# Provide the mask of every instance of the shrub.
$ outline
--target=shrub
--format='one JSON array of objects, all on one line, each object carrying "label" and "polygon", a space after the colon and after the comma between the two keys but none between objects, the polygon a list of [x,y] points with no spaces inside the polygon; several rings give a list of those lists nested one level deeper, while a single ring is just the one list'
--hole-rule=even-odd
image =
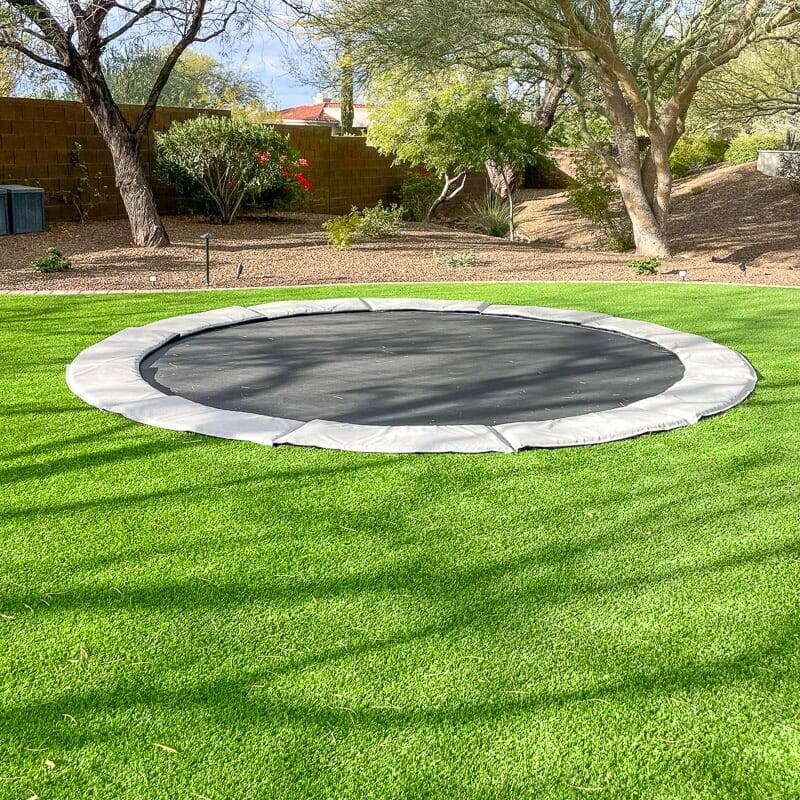
[{"label": "shrub", "polygon": [[649,275],[656,274],[662,263],[661,260],[655,257],[648,257],[646,258],[638,258],[631,261],[628,266],[638,274],[641,275]]},{"label": "shrub", "polygon": [[620,217],[611,220],[606,231],[606,244],[611,251],[621,253],[628,252],[634,248],[635,242],[631,225],[626,214],[624,218]]},{"label": "shrub", "polygon": [[470,202],[466,207],[480,229],[488,235],[502,238],[508,236],[510,225],[509,207],[506,201],[494,192],[488,191],[482,200]]},{"label": "shrub", "polygon": [[358,239],[358,234],[361,223],[361,215],[355,207],[350,213],[327,220],[322,224],[327,233],[329,241],[336,248],[342,250],[348,250]]},{"label": "shrub", "polygon": [[574,158],[575,176],[571,179],[567,189],[567,196],[578,214],[589,221],[603,236],[608,247],[617,252],[624,252],[631,249],[634,244],[631,224],[616,183],[599,157],[589,152],[582,152]]},{"label": "shrub", "polygon": [[394,204],[387,207],[380,201],[373,207],[364,209],[360,211],[354,207],[349,214],[344,215],[327,220],[323,224],[331,244],[338,249],[346,250],[359,241],[373,241],[383,239],[395,234],[401,229],[404,210],[402,206]]},{"label": "shrub", "polygon": [[704,134],[695,134],[682,137],[677,143],[670,157],[670,166],[674,177],[681,177],[702,168],[723,162],[728,146],[728,141],[710,137]]},{"label": "shrub", "polygon": [[361,219],[359,230],[360,237],[365,240],[379,240],[395,235],[403,226],[404,207],[396,204],[384,206],[381,200],[375,206],[363,209],[360,215]]},{"label": "shrub", "polygon": [[767,132],[758,132],[749,134],[743,134],[733,139],[725,155],[725,162],[731,164],[741,164],[757,160],[759,150],[769,150],[782,149],[784,142],[783,136],[775,133]]},{"label": "shrub", "polygon": [[400,203],[405,210],[407,219],[421,221],[426,219],[428,211],[441,192],[443,182],[428,173],[419,173],[411,172],[404,179],[399,192]]},{"label": "shrub", "polygon": [[30,263],[34,271],[45,273],[65,271],[70,269],[71,265],[70,261],[64,257],[61,251],[55,247],[51,247],[46,249],[46,255],[42,257],[35,259]]},{"label": "shrub", "polygon": [[159,176],[176,188],[190,206],[221,223],[230,224],[245,204],[258,206],[299,189],[309,191],[311,185],[301,170],[309,164],[288,144],[288,137],[273,127],[240,119],[206,115],[172,124],[167,132],[156,134]]},{"label": "shrub", "polygon": [[778,175],[788,180],[791,186],[794,191],[800,193],[800,151],[791,151],[781,155],[779,164]]},{"label": "shrub", "polygon": [[452,253],[439,252],[434,251],[432,255],[434,261],[441,266],[452,268],[471,268],[485,265],[489,263],[487,259],[471,250]]}]

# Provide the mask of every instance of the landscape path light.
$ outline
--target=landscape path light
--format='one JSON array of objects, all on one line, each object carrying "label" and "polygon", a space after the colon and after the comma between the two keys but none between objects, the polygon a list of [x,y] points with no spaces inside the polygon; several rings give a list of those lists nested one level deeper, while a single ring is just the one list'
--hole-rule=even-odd
[{"label": "landscape path light", "polygon": [[210,243],[215,237],[210,233],[205,233],[199,237],[205,242],[205,280],[206,286],[210,286]]}]

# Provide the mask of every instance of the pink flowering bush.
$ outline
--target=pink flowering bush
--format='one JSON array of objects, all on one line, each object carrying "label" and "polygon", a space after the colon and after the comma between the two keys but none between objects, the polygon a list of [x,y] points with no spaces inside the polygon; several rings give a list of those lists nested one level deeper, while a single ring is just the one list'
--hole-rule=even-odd
[{"label": "pink flowering bush", "polygon": [[223,117],[208,115],[172,124],[168,131],[156,135],[159,174],[162,179],[174,186],[185,200],[214,220],[226,224],[231,223],[244,206],[270,207],[277,197],[311,191],[312,185],[302,170],[310,165],[290,144],[287,136],[271,126]]}]

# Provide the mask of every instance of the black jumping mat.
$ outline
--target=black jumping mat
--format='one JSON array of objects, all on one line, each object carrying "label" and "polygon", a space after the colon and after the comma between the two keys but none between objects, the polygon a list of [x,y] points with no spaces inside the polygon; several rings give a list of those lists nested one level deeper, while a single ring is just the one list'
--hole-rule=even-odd
[{"label": "black jumping mat", "polygon": [[140,367],[143,377],[159,390],[218,408],[308,421],[316,419],[375,425],[494,424],[552,419],[617,408],[660,393],[683,377],[684,367],[676,356],[655,344],[598,329],[520,318],[448,312],[392,311],[382,312],[327,313],[258,321],[204,331],[169,343],[147,356]]}]

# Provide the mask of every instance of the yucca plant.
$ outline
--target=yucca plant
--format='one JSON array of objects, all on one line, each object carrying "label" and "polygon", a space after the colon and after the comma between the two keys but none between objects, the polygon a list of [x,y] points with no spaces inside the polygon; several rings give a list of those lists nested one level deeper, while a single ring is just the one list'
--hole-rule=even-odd
[{"label": "yucca plant", "polygon": [[[482,200],[470,202],[467,207],[471,215],[481,230],[489,235],[502,238],[507,237],[513,240],[513,232],[510,224],[512,215],[510,211],[508,202],[493,191],[488,191]],[[514,212],[514,227],[516,227],[517,214]]]}]

